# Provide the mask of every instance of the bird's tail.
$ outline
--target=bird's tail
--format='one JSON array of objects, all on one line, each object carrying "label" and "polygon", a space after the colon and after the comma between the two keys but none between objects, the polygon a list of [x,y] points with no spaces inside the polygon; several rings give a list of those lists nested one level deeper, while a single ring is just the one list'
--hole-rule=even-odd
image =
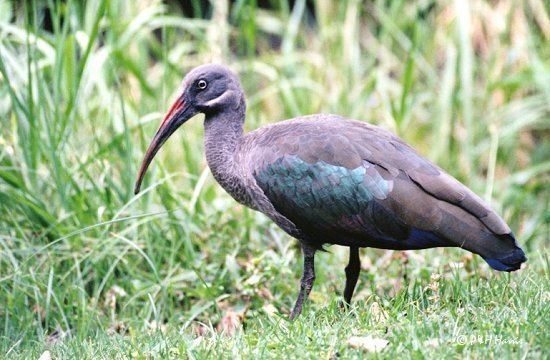
[{"label": "bird's tail", "polygon": [[439,231],[441,236],[445,237],[458,246],[479,255],[495,270],[511,272],[520,269],[522,263],[527,260],[524,252],[518,245],[517,241],[512,233],[502,234],[496,234],[492,232],[475,216],[455,206],[448,204],[443,204],[442,206],[446,214],[442,218]]},{"label": "bird's tail", "polygon": [[526,261],[527,259],[523,250],[518,246],[513,234],[509,234],[501,235],[496,235],[499,241],[508,242],[513,242],[513,247],[510,249],[502,253],[502,255],[497,257],[486,257],[482,255],[483,259],[494,269],[498,271],[505,271],[509,272],[514,271],[520,269],[522,263]]}]

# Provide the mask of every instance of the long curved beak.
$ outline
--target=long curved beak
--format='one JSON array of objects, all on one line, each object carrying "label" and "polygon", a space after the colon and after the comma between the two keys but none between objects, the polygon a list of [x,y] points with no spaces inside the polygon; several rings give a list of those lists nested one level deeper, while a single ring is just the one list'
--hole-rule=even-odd
[{"label": "long curved beak", "polygon": [[174,103],[164,118],[160,126],[150,144],[146,152],[140,168],[134,189],[135,194],[139,193],[142,181],[147,170],[151,162],[158,151],[170,136],[185,122],[197,113],[189,106],[185,105],[182,94]]}]

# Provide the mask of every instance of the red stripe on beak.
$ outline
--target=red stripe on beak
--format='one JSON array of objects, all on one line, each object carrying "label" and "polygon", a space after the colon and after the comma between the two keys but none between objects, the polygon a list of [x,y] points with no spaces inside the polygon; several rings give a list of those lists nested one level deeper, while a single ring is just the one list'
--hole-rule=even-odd
[{"label": "red stripe on beak", "polygon": [[140,189],[141,183],[149,165],[159,149],[173,132],[183,123],[196,114],[195,112],[185,108],[183,99],[185,95],[181,95],[170,108],[168,112],[163,119],[156,133],[147,150],[141,165],[135,185],[134,191],[137,195]]},{"label": "red stripe on beak", "polygon": [[168,120],[172,118],[174,114],[178,112],[183,106],[184,104],[183,100],[183,96],[180,96],[172,105],[162,121],[160,125],[160,128],[162,128]]}]

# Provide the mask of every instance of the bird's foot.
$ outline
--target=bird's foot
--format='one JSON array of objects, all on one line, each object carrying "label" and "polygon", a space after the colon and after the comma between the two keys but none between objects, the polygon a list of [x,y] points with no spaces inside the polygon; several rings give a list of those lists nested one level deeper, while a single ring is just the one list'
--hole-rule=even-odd
[{"label": "bird's foot", "polygon": [[290,315],[290,320],[294,320],[301,313],[302,309],[303,302],[306,300],[310,293],[315,279],[314,260],[315,249],[312,249],[302,244],[302,248],[304,255],[304,268],[302,277],[301,282],[300,291],[295,305]]},{"label": "bird's foot", "polygon": [[344,300],[340,300],[338,303],[340,309],[347,310],[350,308],[350,303]]},{"label": "bird's foot", "polygon": [[302,309],[302,305],[300,304],[301,305],[296,304],[293,309],[289,317],[289,320],[293,321],[297,316],[301,314]]}]

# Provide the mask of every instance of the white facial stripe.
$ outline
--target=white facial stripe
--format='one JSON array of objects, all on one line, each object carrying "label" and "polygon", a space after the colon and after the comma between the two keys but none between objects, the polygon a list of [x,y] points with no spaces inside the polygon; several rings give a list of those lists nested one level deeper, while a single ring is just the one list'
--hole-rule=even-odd
[{"label": "white facial stripe", "polygon": [[217,104],[218,103],[223,102],[235,93],[234,92],[233,90],[227,90],[219,96],[205,103],[204,105],[208,107],[211,107]]}]

